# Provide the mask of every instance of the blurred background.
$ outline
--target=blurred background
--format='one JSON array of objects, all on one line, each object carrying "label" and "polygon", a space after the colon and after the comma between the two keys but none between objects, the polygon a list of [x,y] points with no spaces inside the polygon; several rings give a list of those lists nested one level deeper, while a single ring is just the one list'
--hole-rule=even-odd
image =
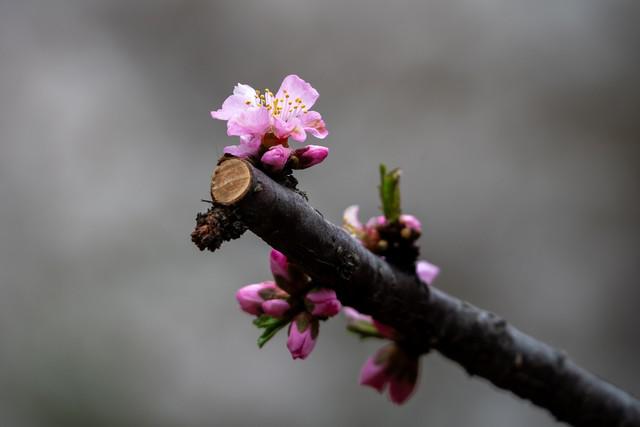
[{"label": "blurred background", "polygon": [[236,305],[233,293],[242,285],[270,278],[267,246],[250,233],[214,254],[199,252],[189,240],[196,212],[206,210],[210,174],[228,139],[224,123],[212,120],[208,111],[218,108],[237,82],[276,89],[285,75],[295,72],[313,84],[322,94],[316,108],[327,121],[331,154],[323,165],[297,174],[313,205],[337,223],[345,206],[358,203],[365,218],[377,214],[377,165],[382,162],[403,168],[403,207],[423,220],[422,255],[443,268],[437,286],[472,303],[501,314],[522,330],[561,348],[583,366],[635,394],[640,395],[640,289],[640,203],[638,199],[640,151],[640,2],[617,0],[536,1],[308,0],[198,1],[172,0],[0,0],[0,425],[5,426],[343,426],[556,426],[549,415],[479,379],[469,379],[461,368],[434,354],[422,359],[421,385],[413,399],[401,409],[356,382],[361,364],[381,343],[360,341],[345,332],[342,317],[323,324],[316,351],[304,362],[290,360],[283,332],[260,351],[255,344],[258,332]]}]

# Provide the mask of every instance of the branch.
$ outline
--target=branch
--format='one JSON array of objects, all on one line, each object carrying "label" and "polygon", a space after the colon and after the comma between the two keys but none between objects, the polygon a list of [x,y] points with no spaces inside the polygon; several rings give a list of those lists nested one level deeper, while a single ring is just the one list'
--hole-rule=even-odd
[{"label": "branch", "polygon": [[495,314],[482,310],[421,282],[414,276],[398,270],[370,252],[341,228],[330,223],[299,194],[277,183],[247,162],[236,159],[223,161],[216,170],[212,179],[212,197],[217,203],[230,206],[248,228],[274,248],[282,252],[293,262],[302,266],[311,277],[334,288],[343,304],[349,306],[395,328],[400,333],[402,346],[420,355],[434,349],[459,364],[471,375],[477,375],[549,411],[559,420],[577,426],[640,426],[640,402],[630,395],[581,368],[567,358],[565,354],[523,333]]}]

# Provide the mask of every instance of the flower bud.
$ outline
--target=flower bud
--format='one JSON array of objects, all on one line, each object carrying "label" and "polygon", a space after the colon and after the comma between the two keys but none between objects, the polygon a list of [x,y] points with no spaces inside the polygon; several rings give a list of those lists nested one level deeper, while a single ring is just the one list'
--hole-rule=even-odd
[{"label": "flower bud", "polygon": [[319,321],[306,312],[302,312],[295,316],[289,327],[289,333],[287,342],[287,346],[294,360],[295,359],[305,359],[312,351],[315,345],[319,329]]},{"label": "flower bud", "polygon": [[284,317],[286,313],[291,307],[287,301],[283,299],[269,299],[271,300],[264,301],[261,306],[264,313],[270,316],[278,318]]},{"label": "flower bud", "polygon": [[315,165],[322,162],[328,155],[329,151],[329,148],[321,146],[309,145],[302,148],[295,150],[293,154],[293,158],[296,159],[293,163],[293,168],[298,169],[304,169]]},{"label": "flower bud", "polygon": [[278,290],[274,282],[268,281],[248,285],[243,287],[236,292],[236,298],[242,310],[253,315],[259,315],[263,313],[262,305],[265,300],[272,298],[274,294],[276,294]]},{"label": "flower bud", "polygon": [[282,170],[286,164],[289,159],[291,153],[291,149],[287,148],[282,145],[277,145],[272,147],[262,155],[261,162],[270,170],[276,172]]},{"label": "flower bud", "polygon": [[337,298],[335,291],[331,289],[322,288],[313,290],[307,293],[305,299],[305,304],[310,313],[314,316],[321,317],[331,317],[339,313],[341,309],[341,304]]},{"label": "flower bud", "polygon": [[418,358],[407,354],[394,343],[392,343],[381,349],[373,356],[366,361],[361,370],[360,377],[360,384],[369,386],[381,393],[389,386],[389,397],[392,402],[396,404],[402,404],[410,397],[414,390],[417,382],[419,363]]}]

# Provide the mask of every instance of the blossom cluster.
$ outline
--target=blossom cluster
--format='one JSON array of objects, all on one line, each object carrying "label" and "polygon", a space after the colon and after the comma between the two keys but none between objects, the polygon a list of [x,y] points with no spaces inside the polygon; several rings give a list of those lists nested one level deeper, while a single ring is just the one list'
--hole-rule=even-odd
[{"label": "blossom cluster", "polygon": [[[372,387],[382,394],[388,387],[389,397],[393,403],[402,404],[411,396],[416,387],[419,370],[419,357],[406,351],[396,342],[397,334],[394,329],[376,320],[370,316],[362,314],[350,307],[345,307],[344,312],[348,320],[347,328],[363,337],[372,337],[390,340],[391,342],[379,350],[365,362],[360,373],[360,384]],[[373,217],[364,224],[358,220],[358,206],[351,206],[345,210],[343,217],[343,227],[373,252],[389,250],[387,241],[381,238],[381,231],[390,225],[386,217],[382,216]],[[401,239],[410,240],[417,238],[423,230],[420,221],[412,215],[400,215],[397,222],[399,227],[395,227]],[[415,271],[417,275],[426,285],[430,285],[438,275],[440,271],[438,267],[424,260],[420,260],[415,263]]]},{"label": "blossom cluster", "polygon": [[245,286],[235,294],[242,310],[249,314],[256,316],[254,323],[265,330],[257,342],[261,346],[283,327],[289,324],[287,346],[294,359],[304,359],[311,353],[315,346],[319,331],[319,321],[324,320],[339,313],[342,307],[333,290],[320,287],[315,287],[312,280],[294,264],[290,263],[284,254],[276,250],[272,250],[270,256],[270,265],[274,280],[262,282]]},{"label": "blossom cluster", "polygon": [[285,77],[279,89],[275,94],[268,89],[257,90],[246,84],[237,84],[232,95],[227,98],[220,109],[211,112],[212,118],[227,121],[227,135],[240,137],[239,144],[225,147],[224,153],[236,157],[250,159],[268,172],[278,173],[288,168],[295,169],[305,169],[321,162],[327,157],[329,150],[326,146],[309,145],[293,150],[289,145],[289,138],[299,142],[305,142],[308,133],[322,140],[328,135],[325,123],[318,112],[310,110],[320,95],[311,85],[296,75],[290,75]]}]

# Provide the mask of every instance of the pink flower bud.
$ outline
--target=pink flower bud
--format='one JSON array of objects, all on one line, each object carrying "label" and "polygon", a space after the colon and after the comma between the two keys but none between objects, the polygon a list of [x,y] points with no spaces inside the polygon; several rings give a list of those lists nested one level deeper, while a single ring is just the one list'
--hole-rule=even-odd
[{"label": "pink flower bud", "polygon": [[304,169],[315,165],[322,162],[329,154],[329,148],[321,146],[309,145],[302,148],[295,150],[294,155],[297,160],[295,164],[295,169]]},{"label": "pink flower bud", "polygon": [[341,304],[337,298],[335,291],[331,289],[322,288],[313,290],[307,293],[305,299],[305,303],[313,316],[324,317],[331,317],[339,313],[341,309]]},{"label": "pink flower bud", "polygon": [[440,268],[426,261],[421,260],[416,263],[416,273],[420,279],[429,285],[433,282],[440,272]]},{"label": "pink flower bud", "polygon": [[272,273],[277,282],[281,279],[285,281],[290,281],[291,279],[288,270],[288,264],[286,256],[282,253],[272,248],[270,255],[270,265]]},{"label": "pink flower bud", "polygon": [[283,169],[289,159],[291,153],[290,149],[285,147],[282,145],[277,145],[272,147],[262,155],[261,162],[268,167],[271,171],[279,171]]},{"label": "pink flower bud", "polygon": [[419,233],[421,233],[422,227],[421,223],[415,216],[406,214],[404,214],[400,216],[400,222],[404,225],[410,229]]},{"label": "pink flower bud", "polygon": [[289,303],[283,299],[270,299],[262,303],[262,309],[264,313],[270,316],[279,318],[284,316],[289,309],[291,308]]},{"label": "pink flower bud", "polygon": [[277,291],[276,284],[270,281],[266,281],[260,283],[248,285],[243,287],[236,292],[236,298],[242,310],[253,315],[258,315],[262,314],[262,303],[274,295]]},{"label": "pink flower bud", "polygon": [[294,360],[295,359],[305,359],[312,351],[315,346],[319,328],[319,324],[318,320],[314,318],[307,312],[303,312],[295,316],[289,327],[289,333],[287,342],[287,346]]}]

